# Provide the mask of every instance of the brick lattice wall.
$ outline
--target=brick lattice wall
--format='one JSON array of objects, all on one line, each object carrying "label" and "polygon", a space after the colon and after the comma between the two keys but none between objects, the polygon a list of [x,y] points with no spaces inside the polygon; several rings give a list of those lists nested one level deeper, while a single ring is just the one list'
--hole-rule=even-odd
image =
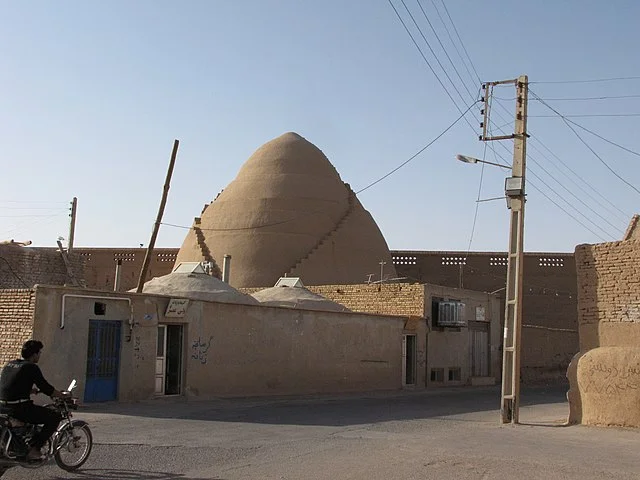
[{"label": "brick lattice wall", "polygon": [[[57,250],[46,248],[7,246],[0,245],[0,288],[6,289],[25,288],[31,288],[36,284],[59,285],[71,284],[61,253]],[[69,259],[74,275],[81,283],[84,279],[84,263],[81,256],[72,253]]]},{"label": "brick lattice wall", "polygon": [[33,321],[35,305],[35,292],[29,289],[6,289],[0,291],[0,366],[2,366],[8,361],[19,357],[22,344],[31,337],[33,330]]}]

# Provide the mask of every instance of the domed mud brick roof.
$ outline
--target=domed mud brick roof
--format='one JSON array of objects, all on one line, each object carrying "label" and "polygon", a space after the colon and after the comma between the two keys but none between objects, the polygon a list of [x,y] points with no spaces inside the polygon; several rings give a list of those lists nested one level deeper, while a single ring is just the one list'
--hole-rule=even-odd
[{"label": "domed mud brick roof", "polygon": [[373,218],[362,206],[348,184],[343,183],[337,171],[320,149],[296,133],[287,133],[261,146],[241,168],[236,178],[205,208],[200,218],[196,218],[178,254],[176,263],[191,261],[214,261],[221,266],[224,254],[231,254],[230,283],[237,287],[257,287],[273,285],[280,276],[299,276],[306,285],[364,283],[369,274],[380,271],[379,261],[385,261],[385,276],[395,276],[395,271],[387,244]]},{"label": "domed mud brick roof", "polygon": [[262,305],[304,309],[313,310],[343,312],[352,312],[347,307],[332,301],[303,287],[275,286],[251,294],[252,297],[259,301]]},{"label": "domed mud brick roof", "polygon": [[[159,277],[155,277],[144,284],[142,293],[155,294],[174,297],[182,297],[197,300],[250,305],[257,305],[259,302],[251,296],[241,292],[215,277],[205,273],[201,268],[190,271],[180,271],[176,268],[172,273]],[[189,267],[190,263],[183,263],[183,266]],[[131,293],[137,290],[132,288]]]}]

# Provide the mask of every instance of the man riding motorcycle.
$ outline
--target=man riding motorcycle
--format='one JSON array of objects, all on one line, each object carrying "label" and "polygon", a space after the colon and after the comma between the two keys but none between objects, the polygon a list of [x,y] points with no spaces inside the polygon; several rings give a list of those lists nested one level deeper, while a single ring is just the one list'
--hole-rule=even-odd
[{"label": "man riding motorcycle", "polygon": [[[46,381],[40,369],[37,364],[44,345],[38,340],[29,340],[23,344],[21,353],[22,359],[11,360],[4,367],[0,375],[0,413],[10,416],[26,423],[44,425],[38,435],[34,436],[26,460],[40,460],[42,456],[41,449],[49,438],[55,432],[62,418],[56,411],[34,404],[30,397],[31,393],[38,393],[38,390],[53,398],[63,398],[67,395],[56,389]],[[32,388],[35,384],[37,389]]]}]

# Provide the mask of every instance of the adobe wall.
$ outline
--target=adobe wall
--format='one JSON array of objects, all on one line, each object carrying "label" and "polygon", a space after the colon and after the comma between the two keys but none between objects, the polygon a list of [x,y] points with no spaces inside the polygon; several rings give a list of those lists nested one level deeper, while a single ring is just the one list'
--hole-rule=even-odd
[{"label": "adobe wall", "polygon": [[[34,331],[46,344],[56,345],[56,349],[45,351],[40,363],[44,373],[54,385],[66,385],[72,377],[78,380],[78,394],[82,399],[85,385],[88,326],[90,319],[118,320],[122,322],[121,355],[119,381],[119,401],[132,401],[154,396],[157,328],[158,324],[182,324],[184,329],[183,362],[186,372],[183,378],[183,391],[190,396],[230,396],[333,393],[356,391],[393,390],[402,388],[402,336],[408,320],[403,317],[331,312],[306,311],[284,308],[191,301],[183,318],[165,318],[170,297],[131,293],[113,293],[56,287],[38,286],[36,290],[36,323]],[[105,316],[95,316],[94,305],[97,298],[107,306]],[[422,339],[425,335],[425,322],[418,322],[414,330]]]},{"label": "adobe wall", "polygon": [[[418,378],[418,382],[427,386],[446,386],[469,384],[471,375],[469,357],[470,341],[468,328],[458,328],[436,329],[431,308],[433,298],[443,298],[462,301],[465,305],[465,319],[468,325],[475,321],[485,322],[489,324],[490,343],[489,348],[489,375],[498,381],[500,377],[501,351],[501,332],[500,321],[502,314],[499,301],[494,295],[463,289],[426,284],[389,283],[385,284],[337,285],[307,286],[308,289],[348,308],[353,311],[380,314],[396,314],[421,317],[427,320],[428,332],[425,340],[425,356],[422,360],[425,365],[425,376]],[[444,369],[444,381],[431,382],[430,369]],[[448,380],[448,369],[459,368],[461,372],[459,380]],[[481,307],[484,315],[481,320],[476,314],[477,307]]]},{"label": "adobe wall", "polygon": [[21,345],[32,337],[35,302],[34,292],[30,289],[5,289],[0,291],[0,368],[8,361],[20,357]]},{"label": "adobe wall", "polygon": [[423,286],[419,284],[360,284],[358,285],[330,285],[306,286],[309,290],[346,307],[355,312],[363,312],[377,314],[413,316],[425,317],[425,291]]},{"label": "adobe wall", "polygon": [[[524,259],[524,272],[522,377],[527,384],[549,380],[564,380],[566,369],[572,357],[579,350],[577,326],[577,291],[574,255],[570,253],[526,253]],[[398,277],[408,277],[410,281],[433,284],[485,292],[496,292],[497,297],[503,296],[506,279],[506,252],[434,252],[397,250],[391,252]],[[113,290],[116,262],[118,258],[123,260],[120,291],[124,291],[135,288],[146,250],[141,248],[125,249],[103,248],[74,248],[75,252],[82,255],[86,263],[86,278],[88,287],[103,290]],[[171,273],[178,248],[155,249],[147,279]],[[387,309],[381,301],[377,310],[381,313],[415,314],[411,307],[395,312]],[[230,272],[233,278],[233,259]]]},{"label": "adobe wall", "polygon": [[624,235],[623,240],[634,240],[632,239],[640,240],[640,215],[635,214],[632,218]]},{"label": "adobe wall", "polygon": [[[553,381],[564,381],[566,370],[573,356],[579,349],[577,315],[577,291],[574,255],[570,253],[531,253],[524,254],[522,356],[522,380],[526,383]],[[391,251],[398,276],[421,282],[452,287],[459,287],[480,292],[495,292],[501,299],[501,323],[504,318],[504,289],[506,281],[507,260],[505,252],[453,252]]]},{"label": "adobe wall", "polygon": [[[34,285],[40,283],[54,285],[72,284],[60,252],[56,249],[32,247],[24,247],[12,245],[0,245],[0,288],[30,288]],[[84,277],[83,261],[81,257],[73,252],[69,257],[72,271],[76,279],[82,282]]]},{"label": "adobe wall", "polygon": [[640,427],[640,317],[640,240],[632,240],[592,245],[579,245],[575,249],[578,278],[578,307],[580,342],[580,352],[574,359],[568,371],[571,387],[569,394],[570,406],[570,423],[635,426]]}]

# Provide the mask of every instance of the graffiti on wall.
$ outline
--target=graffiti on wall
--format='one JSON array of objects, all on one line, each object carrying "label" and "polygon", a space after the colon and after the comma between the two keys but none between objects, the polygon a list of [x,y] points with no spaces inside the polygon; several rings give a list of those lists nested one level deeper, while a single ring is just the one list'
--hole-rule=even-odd
[{"label": "graffiti on wall", "polygon": [[202,364],[206,364],[208,360],[208,352],[211,346],[213,336],[211,336],[207,339],[199,336],[192,342],[191,349],[192,349],[191,358],[198,361]]},{"label": "graffiti on wall", "polygon": [[134,337],[133,352],[134,350],[135,367],[139,369],[139,363],[145,359],[141,346],[141,337],[137,335]]},{"label": "graffiti on wall", "polygon": [[608,395],[620,395],[630,391],[640,390],[640,365],[632,366],[617,366],[602,362],[593,363],[587,367],[588,379],[584,388],[584,392],[591,392]]}]

